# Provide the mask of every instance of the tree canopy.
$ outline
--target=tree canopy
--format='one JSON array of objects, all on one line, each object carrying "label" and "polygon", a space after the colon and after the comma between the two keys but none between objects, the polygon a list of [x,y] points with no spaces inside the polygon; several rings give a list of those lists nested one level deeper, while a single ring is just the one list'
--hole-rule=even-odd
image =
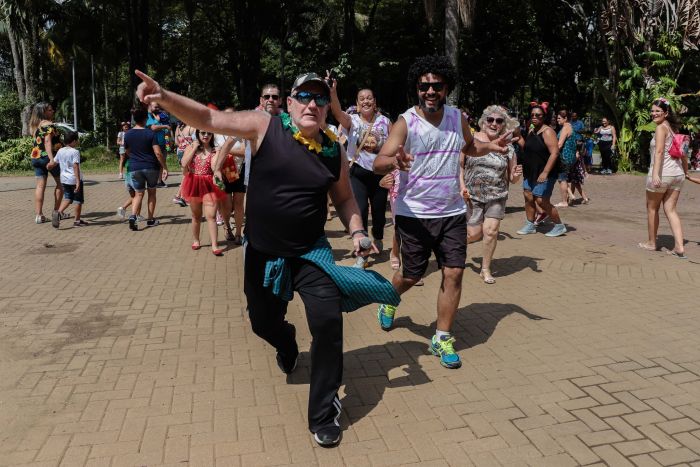
[{"label": "tree canopy", "polygon": [[[416,56],[441,53],[454,58],[462,81],[454,102],[476,112],[495,102],[522,113],[532,99],[544,100],[595,117],[609,115],[620,129],[627,126],[634,140],[636,128],[647,123],[638,113],[646,112],[654,94],[689,95],[699,92],[697,78],[700,67],[700,7],[696,0],[505,0],[490,2],[471,0],[138,0],[0,0],[0,114],[17,116],[0,127],[0,137],[7,138],[26,128],[28,110],[35,101],[46,100],[57,106],[57,118],[72,121],[72,71],[75,64],[78,126],[92,129],[93,116],[91,60],[94,64],[97,131],[114,133],[119,121],[126,119],[134,103],[135,67],[146,71],[168,88],[217,106],[255,107],[260,85],[275,81],[286,92],[297,74],[310,70],[322,73],[329,68],[339,78],[341,101],[353,104],[357,89],[370,86],[376,93],[380,106],[394,117],[412,103],[413,93],[406,86],[406,71]],[[700,97],[676,98],[677,104],[697,114]]]}]

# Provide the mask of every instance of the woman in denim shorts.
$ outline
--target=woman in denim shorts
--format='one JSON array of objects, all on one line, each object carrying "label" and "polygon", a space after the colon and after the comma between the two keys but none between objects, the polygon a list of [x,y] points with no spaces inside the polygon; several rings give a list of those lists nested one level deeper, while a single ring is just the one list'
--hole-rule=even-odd
[{"label": "woman in denim shorts", "polygon": [[34,169],[36,178],[35,201],[35,221],[38,225],[48,220],[43,213],[43,202],[49,172],[57,183],[54,191],[54,206],[53,210],[57,210],[63,197],[63,190],[60,180],[60,167],[54,161],[55,153],[62,147],[60,135],[53,122],[54,110],[50,103],[41,102],[36,104],[33,108],[29,124],[31,132],[34,136],[33,147],[31,154],[31,164]]},{"label": "woman in denim shorts", "polygon": [[652,251],[658,250],[656,241],[659,223],[659,210],[662,204],[673,234],[675,246],[668,254],[686,260],[681,221],[676,209],[680,191],[688,171],[688,157],[678,158],[671,157],[669,153],[674,135],[680,127],[680,121],[673,111],[668,100],[660,98],[653,102],[651,109],[651,117],[656,126],[655,134],[650,143],[650,155],[651,161],[646,181],[646,200],[648,220],[648,241],[637,244],[641,248]]}]

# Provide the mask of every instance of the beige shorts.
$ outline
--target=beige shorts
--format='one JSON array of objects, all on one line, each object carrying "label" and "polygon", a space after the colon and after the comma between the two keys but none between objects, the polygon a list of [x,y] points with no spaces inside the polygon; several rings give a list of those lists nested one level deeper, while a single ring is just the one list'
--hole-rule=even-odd
[{"label": "beige shorts", "polygon": [[685,175],[680,175],[676,176],[661,176],[661,185],[658,187],[654,187],[652,181],[652,177],[647,177],[646,182],[646,191],[658,193],[663,193],[670,189],[671,190],[680,191],[685,179]]},{"label": "beige shorts", "polygon": [[471,207],[468,211],[467,224],[473,226],[482,224],[485,218],[492,218],[502,220],[505,216],[506,199],[499,199],[483,203],[475,200],[471,200]]}]

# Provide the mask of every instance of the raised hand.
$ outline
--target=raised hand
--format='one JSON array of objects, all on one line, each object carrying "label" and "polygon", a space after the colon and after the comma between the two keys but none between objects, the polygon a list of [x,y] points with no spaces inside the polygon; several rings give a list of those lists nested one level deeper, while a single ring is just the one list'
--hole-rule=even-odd
[{"label": "raised hand", "polygon": [[136,94],[140,101],[146,104],[150,104],[152,102],[160,102],[163,98],[163,91],[159,84],[149,76],[139,70],[135,70],[135,74],[143,81],[137,86]]},{"label": "raised hand", "polygon": [[412,162],[415,157],[410,154],[405,152],[403,145],[400,145],[398,150],[396,154],[396,162],[395,167],[403,171],[407,171],[411,168]]},{"label": "raised hand", "polygon": [[325,80],[327,84],[328,84],[330,88],[330,92],[333,94],[337,94],[337,80],[331,77],[331,72],[330,70],[326,70],[326,75]]}]

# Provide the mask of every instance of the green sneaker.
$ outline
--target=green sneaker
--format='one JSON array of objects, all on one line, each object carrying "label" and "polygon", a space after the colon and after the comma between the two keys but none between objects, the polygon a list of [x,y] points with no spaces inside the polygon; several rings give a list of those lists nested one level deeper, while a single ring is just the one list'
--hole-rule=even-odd
[{"label": "green sneaker", "polygon": [[382,330],[389,331],[392,327],[396,310],[396,306],[394,306],[387,304],[379,304],[377,315],[379,324]]},{"label": "green sneaker", "polygon": [[433,336],[430,346],[430,350],[432,354],[440,357],[440,362],[443,367],[454,369],[461,367],[461,362],[459,357],[452,346],[455,341],[455,338],[450,336],[442,336],[438,341],[437,336]]}]

